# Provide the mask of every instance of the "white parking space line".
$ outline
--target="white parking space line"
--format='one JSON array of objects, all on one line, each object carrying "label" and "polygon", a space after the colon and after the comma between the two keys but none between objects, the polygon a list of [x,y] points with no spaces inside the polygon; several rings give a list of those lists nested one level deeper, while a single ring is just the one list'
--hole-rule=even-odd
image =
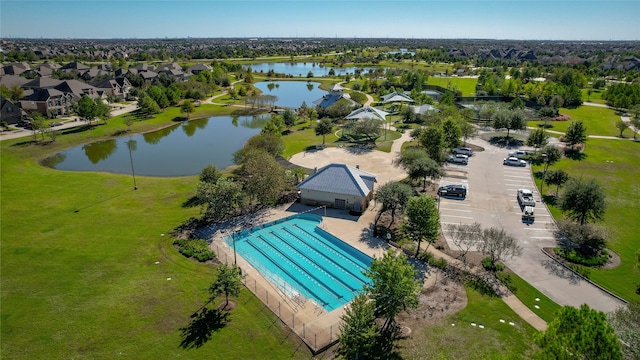
[{"label": "white parking space line", "polygon": [[469,207],[472,205],[468,204],[465,204],[457,202],[450,201],[452,202],[441,202],[441,207],[443,207],[444,205],[448,205],[465,206]]},{"label": "white parking space line", "polygon": [[555,237],[543,236],[539,236],[535,237],[530,237],[530,239],[555,239]]},{"label": "white parking space line", "polygon": [[527,186],[532,185],[531,182],[524,182],[522,183],[517,184],[515,183],[507,183],[504,185],[509,186]]},{"label": "white parking space line", "polygon": [[549,229],[545,228],[538,228],[524,227],[526,228],[522,228],[526,230],[539,231],[550,231]]},{"label": "white parking space line", "polygon": [[469,213],[473,211],[471,210],[456,209],[446,208],[442,208],[439,210],[443,211],[441,210],[454,211],[465,212],[469,212]]},{"label": "white parking space line", "polygon": [[440,214],[441,217],[447,217],[456,218],[473,219],[473,217],[462,216],[450,215],[444,214]]},{"label": "white parking space line", "polygon": [[441,222],[441,224],[445,225],[452,224],[457,225],[462,223],[463,224],[469,224],[471,223],[457,222]]},{"label": "white parking space line", "polygon": [[504,175],[505,177],[520,178],[524,179],[528,179],[532,178],[530,176],[518,175]]}]

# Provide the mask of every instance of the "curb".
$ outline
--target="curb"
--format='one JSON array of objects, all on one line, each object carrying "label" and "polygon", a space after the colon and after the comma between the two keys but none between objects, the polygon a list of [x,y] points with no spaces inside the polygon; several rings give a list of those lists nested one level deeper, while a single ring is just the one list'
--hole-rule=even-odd
[{"label": "curb", "polygon": [[598,284],[580,274],[562,262],[550,255],[542,249],[540,250],[548,257],[582,279],[588,282],[602,291],[624,303],[625,304],[629,304],[629,302],[621,297],[604,288]]}]

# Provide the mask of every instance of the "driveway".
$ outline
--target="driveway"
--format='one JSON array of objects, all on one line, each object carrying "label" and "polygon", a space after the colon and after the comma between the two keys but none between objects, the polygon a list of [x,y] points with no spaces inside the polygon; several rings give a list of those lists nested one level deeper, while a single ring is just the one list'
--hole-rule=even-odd
[{"label": "driveway", "polygon": [[[467,166],[447,165],[447,169],[457,169],[462,176],[454,178],[450,177],[441,180],[441,185],[464,182],[468,187],[468,196],[464,201],[442,198],[440,204],[441,220],[443,224],[452,223],[468,223],[479,222],[484,228],[491,227],[502,228],[516,237],[523,249],[523,255],[503,261],[514,272],[560,305],[569,305],[577,307],[584,303],[597,310],[609,312],[625,304],[559,265],[542,252],[542,247],[556,247],[556,241],[554,236],[555,224],[548,210],[540,201],[540,195],[535,187],[529,166],[525,167],[513,167],[501,165],[503,158],[507,156],[508,149],[497,147],[477,139],[474,143],[485,148],[485,151],[477,152],[471,157]],[[516,191],[520,188],[531,189],[537,202],[535,220],[534,224],[524,224],[521,219],[521,210],[516,198]],[[456,250],[455,246],[445,232],[449,247]]]}]

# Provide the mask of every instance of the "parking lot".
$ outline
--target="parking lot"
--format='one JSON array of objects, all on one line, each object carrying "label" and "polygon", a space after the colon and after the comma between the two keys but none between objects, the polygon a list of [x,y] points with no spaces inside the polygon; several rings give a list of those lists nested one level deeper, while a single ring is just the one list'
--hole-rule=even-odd
[{"label": "parking lot", "polygon": [[[578,307],[583,303],[602,311],[612,311],[623,303],[580,278],[556,263],[542,252],[542,247],[556,247],[556,241],[554,236],[555,224],[546,207],[540,202],[541,198],[534,184],[529,166],[521,167],[503,165],[503,159],[508,156],[509,150],[493,146],[481,141],[477,142],[486,150],[477,152],[469,158],[468,165],[448,164],[446,167],[448,174],[453,174],[440,180],[440,185],[463,184],[467,186],[467,196],[464,200],[452,197],[441,197],[439,206],[442,225],[479,222],[483,228],[494,227],[501,228],[516,237],[523,250],[522,256],[505,260],[505,264],[521,277],[561,305],[570,305]],[[532,191],[536,200],[534,223],[522,222],[522,211],[516,197],[518,188],[526,188]],[[445,236],[451,249],[456,248],[445,231]]]}]

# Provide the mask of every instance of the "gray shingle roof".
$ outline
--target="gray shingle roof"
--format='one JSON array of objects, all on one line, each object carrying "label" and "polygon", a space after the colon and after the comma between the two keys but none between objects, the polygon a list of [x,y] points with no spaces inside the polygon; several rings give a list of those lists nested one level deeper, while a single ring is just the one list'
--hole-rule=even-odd
[{"label": "gray shingle roof", "polygon": [[344,164],[330,164],[320,169],[317,173],[310,176],[297,186],[299,189],[303,189],[340,194],[359,196],[367,196],[371,191],[376,180],[375,175],[363,171]]},{"label": "gray shingle roof", "polygon": [[347,119],[361,119],[368,118],[382,120],[386,120],[386,116],[390,113],[368,106],[357,109],[353,111],[344,118]]},{"label": "gray shingle roof", "polygon": [[384,103],[395,102],[413,102],[415,101],[408,96],[402,93],[394,92],[389,94],[381,96],[382,99]]}]

